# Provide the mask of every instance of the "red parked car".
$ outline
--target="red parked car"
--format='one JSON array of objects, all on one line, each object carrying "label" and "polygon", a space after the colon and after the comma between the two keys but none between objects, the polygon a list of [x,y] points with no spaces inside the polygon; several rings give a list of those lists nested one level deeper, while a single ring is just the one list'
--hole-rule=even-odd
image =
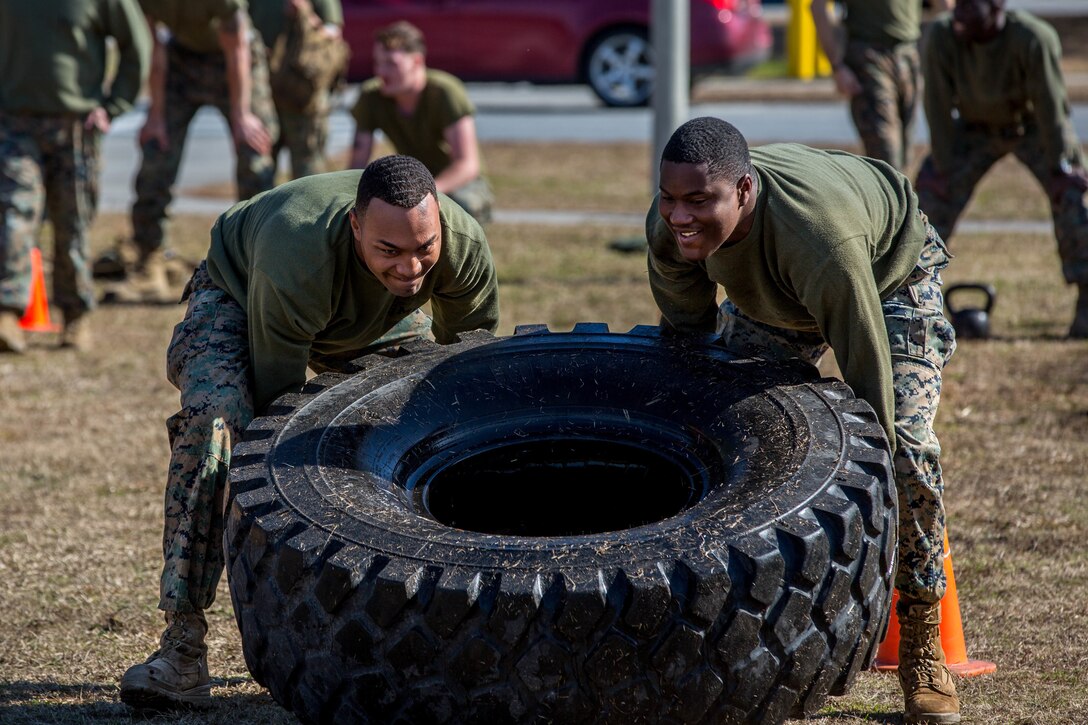
[{"label": "red parked car", "polygon": [[[647,103],[653,86],[653,56],[648,41],[651,0],[342,0],[345,37],[353,51],[348,79],[358,81],[372,76],[372,35],[377,28],[398,20],[409,20],[423,32],[427,46],[427,66],[445,70],[467,81],[528,81],[538,83],[587,82],[607,106],[633,106]],[[691,0],[691,74],[717,70],[736,73],[767,58],[772,48],[772,31],[761,16],[761,0]]]}]

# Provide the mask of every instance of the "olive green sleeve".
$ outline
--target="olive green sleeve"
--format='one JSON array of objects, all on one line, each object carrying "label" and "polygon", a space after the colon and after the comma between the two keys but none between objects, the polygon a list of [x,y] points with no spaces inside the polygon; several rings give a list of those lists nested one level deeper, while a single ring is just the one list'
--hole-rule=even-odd
[{"label": "olive green sleeve", "polygon": [[946,22],[933,24],[926,44],[923,61],[924,77],[924,108],[930,137],[931,157],[939,173],[946,174],[952,171],[956,129],[953,114],[955,91],[954,77],[951,62],[954,57],[954,49],[948,45],[951,40],[951,26]]},{"label": "olive green sleeve", "polygon": [[813,315],[822,335],[832,348],[844,380],[853,390],[856,396],[867,401],[874,409],[893,446],[895,439],[894,398],[890,348],[881,302],[874,278],[868,274],[858,274],[852,270],[867,269],[870,263],[860,250],[866,249],[868,244],[853,244],[846,242],[835,246],[821,268],[806,273],[798,291],[799,299]]},{"label": "olive green sleeve", "polygon": [[109,3],[107,34],[115,39],[119,53],[116,75],[110,87],[109,95],[103,101],[103,107],[112,119],[132,109],[149,71],[152,43],[148,24],[143,13],[135,0],[115,0]]},{"label": "olive green sleeve", "polygon": [[494,332],[498,329],[499,309],[497,274],[483,230],[473,220],[471,224],[461,221],[469,230],[468,234],[452,230],[445,242],[449,247],[449,261],[432,293],[431,305],[433,320],[432,331],[438,343],[447,344],[455,341],[457,333],[472,330],[483,330]]},{"label": "olive green sleeve", "polygon": [[259,270],[253,270],[249,281],[247,317],[249,321],[249,336],[255,410],[260,414],[280,395],[299,389],[305,382],[310,353],[314,338],[323,325],[318,319],[323,316],[327,320],[331,313],[314,309],[314,300],[309,300],[306,307],[294,303],[293,296],[286,294],[274,284]]},{"label": "olive green sleeve", "polygon": [[1068,161],[1076,157],[1076,150],[1067,147],[1064,130],[1069,114],[1069,107],[1060,65],[1061,52],[1059,36],[1051,27],[1040,23],[1038,33],[1029,45],[1024,72],[1025,77],[1033,80],[1026,84],[1029,99],[1033,107],[1042,143],[1045,163],[1053,171],[1058,171],[1063,160]]}]

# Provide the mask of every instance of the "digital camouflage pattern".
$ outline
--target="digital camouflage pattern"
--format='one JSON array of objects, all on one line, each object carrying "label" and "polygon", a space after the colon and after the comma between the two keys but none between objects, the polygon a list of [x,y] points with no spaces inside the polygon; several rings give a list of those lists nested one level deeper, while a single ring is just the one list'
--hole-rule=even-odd
[{"label": "digital camouflage pattern", "polygon": [[280,136],[273,153],[273,158],[278,158],[280,150],[286,148],[290,157],[291,178],[297,178],[325,172],[328,168],[325,152],[328,136],[328,122],[331,104],[328,91],[323,91],[319,96],[315,110],[306,112],[292,111],[277,107]]},{"label": "digital camouflage pattern", "polygon": [[481,176],[461,187],[446,194],[482,225],[488,224],[492,219],[492,209],[494,197],[491,187],[485,178]]},{"label": "digital camouflage pattern", "polygon": [[[924,209],[942,239],[949,239],[977,184],[997,161],[1011,153],[1030,170],[1045,190],[1049,188],[1054,170],[1048,163],[1041,134],[1035,124],[1029,123],[989,127],[975,124],[960,126],[953,149],[952,172],[939,178],[931,155],[924,160],[916,185],[920,208]],[[1052,216],[1064,278],[1070,283],[1088,284],[1088,210],[1083,193],[1070,184],[1056,197],[1049,195]],[[1072,141],[1069,146],[1074,149],[1072,163],[1073,168],[1083,168],[1083,156],[1070,123],[1067,118],[1063,123],[1063,135]]]},{"label": "digital camouflage pattern", "polygon": [[[244,310],[230,295],[213,283],[202,261],[186,289],[188,306],[183,320],[175,327],[167,353],[167,377],[181,393],[181,409],[167,421],[171,452],[166,489],[163,543],[164,565],[160,581],[160,609],[176,612],[203,611],[212,604],[224,566],[223,533],[226,490],[233,441],[238,441],[254,416],[249,377],[248,323]],[[338,369],[343,363],[369,352],[388,350],[411,339],[429,335],[430,319],[418,309],[368,347],[337,359],[329,357],[311,360],[311,368],[319,372]]]},{"label": "digital camouflage pattern", "polygon": [[850,99],[851,114],[864,148],[864,155],[885,161],[902,171],[908,165],[917,105],[920,77],[920,57],[916,43],[903,43],[890,47],[855,40],[848,43],[843,61],[854,72],[863,90]]},{"label": "digital camouflage pattern", "polygon": [[[154,142],[142,145],[142,162],[135,181],[136,200],[131,211],[134,241],[142,253],[149,253],[163,246],[166,232],[166,210],[173,197],[172,191],[181,162],[187,130],[197,111],[204,105],[215,106],[228,120],[230,116],[229,92],[225,58],[222,53],[196,53],[173,42],[167,44],[168,65],[165,83],[164,113],[169,145],[163,150]],[[278,137],[278,126],[269,87],[266,53],[260,40],[254,36],[251,45],[251,111],[264,125],[274,140]],[[263,155],[248,147],[236,148],[236,175],[238,199],[243,200],[274,186],[275,165],[271,155]]]},{"label": "digital camouflage pattern", "polygon": [[[938,602],[944,595],[943,546],[945,529],[944,488],[939,459],[941,448],[932,428],[940,400],[943,369],[956,347],[954,329],[944,315],[941,272],[951,258],[935,229],[928,225],[926,243],[914,272],[882,305],[891,348],[895,407],[896,442],[893,459],[899,502],[898,565],[895,584],[901,596],[926,603]],[[728,299],[720,306],[718,329],[727,348],[740,355],[777,359],[796,357],[816,365],[829,348],[820,336],[767,326],[747,317]]]},{"label": "digital camouflage pattern", "polygon": [[55,245],[51,301],[63,311],[66,320],[74,319],[95,308],[95,295],[89,265],[87,232],[95,217],[98,193],[100,133],[84,128],[83,118],[76,115],[37,115],[0,112],[0,308],[21,314],[29,302],[31,279],[31,251],[37,244],[42,220],[47,215],[53,225]]}]

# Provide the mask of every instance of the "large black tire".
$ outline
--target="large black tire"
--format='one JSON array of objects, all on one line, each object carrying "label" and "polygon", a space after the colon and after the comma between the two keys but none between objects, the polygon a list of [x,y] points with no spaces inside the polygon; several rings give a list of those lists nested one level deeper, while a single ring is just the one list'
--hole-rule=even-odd
[{"label": "large black tire", "polygon": [[509,339],[471,332],[455,345],[412,344],[402,357],[362,357],[352,375],[320,375],[253,423],[234,453],[226,540],[230,587],[247,663],[256,680],[305,722],[775,722],[817,710],[831,691],[843,690],[869,663],[887,620],[895,539],[895,494],[886,441],[873,411],[841,382],[823,379],[808,365],[736,359],[708,341],[666,340],[651,326],[611,335],[603,325],[579,325],[569,334],[534,326]]}]

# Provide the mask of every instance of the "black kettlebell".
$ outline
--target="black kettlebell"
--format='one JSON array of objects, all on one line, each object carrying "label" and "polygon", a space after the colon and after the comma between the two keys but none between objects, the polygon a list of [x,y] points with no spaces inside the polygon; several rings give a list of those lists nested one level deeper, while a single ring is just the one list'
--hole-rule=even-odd
[{"label": "black kettlebell", "polygon": [[[987,284],[971,283],[950,285],[944,292],[945,302],[951,316],[951,321],[959,339],[987,339],[990,335],[990,322],[989,315],[994,305],[996,297],[996,292],[993,286]],[[980,292],[985,295],[986,301],[984,308],[961,307],[957,309],[953,304],[953,294],[966,291]]]}]

